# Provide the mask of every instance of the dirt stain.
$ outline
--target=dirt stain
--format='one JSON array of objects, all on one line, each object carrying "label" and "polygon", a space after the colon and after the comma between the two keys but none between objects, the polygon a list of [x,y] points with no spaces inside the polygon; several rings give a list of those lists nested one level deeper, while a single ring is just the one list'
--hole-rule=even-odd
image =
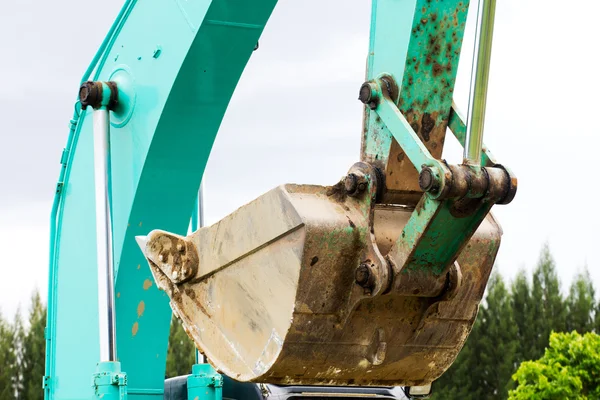
[{"label": "dirt stain", "polygon": [[137,310],[138,318],[142,316],[144,312],[145,308],[145,303],[142,299],[138,305]]}]

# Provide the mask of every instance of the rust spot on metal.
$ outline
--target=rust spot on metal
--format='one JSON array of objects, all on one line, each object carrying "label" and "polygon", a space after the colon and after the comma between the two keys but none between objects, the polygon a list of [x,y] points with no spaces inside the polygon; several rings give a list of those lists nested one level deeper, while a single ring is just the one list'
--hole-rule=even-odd
[{"label": "rust spot on metal", "polygon": [[145,308],[145,303],[143,300],[138,304],[137,308],[137,312],[138,318],[142,316],[144,312]]},{"label": "rust spot on metal", "polygon": [[429,113],[424,113],[422,117],[421,124],[421,135],[425,141],[429,141],[430,139],[430,134],[433,129],[434,129],[435,125],[435,121],[431,116]]},{"label": "rust spot on metal", "polygon": [[415,121],[410,124],[415,133],[418,133],[420,129],[420,128],[419,124]]},{"label": "rust spot on metal", "polygon": [[138,322],[135,322],[132,327],[132,336],[136,336],[138,332],[139,328],[139,326]]},{"label": "rust spot on metal", "polygon": [[116,295],[117,298],[120,298],[121,295],[119,291]]},{"label": "rust spot on metal", "polygon": [[151,280],[150,279],[146,279],[143,284],[143,288],[144,290],[148,290],[152,285],[153,284]]},{"label": "rust spot on metal", "polygon": [[433,76],[437,77],[437,76],[441,75],[441,74],[444,69],[444,67],[440,64],[437,62],[435,62],[432,68],[432,72]]},{"label": "rust spot on metal", "polygon": [[137,267],[138,271],[141,267],[141,264],[138,264]]}]

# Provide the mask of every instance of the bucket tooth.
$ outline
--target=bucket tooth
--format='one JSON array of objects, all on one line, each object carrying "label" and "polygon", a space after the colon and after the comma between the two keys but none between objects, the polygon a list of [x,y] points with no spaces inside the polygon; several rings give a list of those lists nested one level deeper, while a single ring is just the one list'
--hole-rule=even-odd
[{"label": "bucket tooth", "polygon": [[[274,189],[234,212],[213,226],[202,228],[186,237],[153,230],[145,239],[138,239],[159,287],[168,293],[173,310],[182,321],[187,333],[216,369],[237,380],[283,384],[418,386],[426,385],[439,377],[452,363],[463,345],[473,324],[500,242],[501,229],[490,214],[485,219],[448,272],[448,279],[452,279],[452,294],[442,291],[436,296],[409,296],[367,285],[369,272],[386,263],[383,257],[400,234],[412,210],[405,207],[365,207],[364,199],[341,195],[330,187],[302,185],[285,185]],[[192,271],[183,278],[179,275],[174,279],[173,270],[181,271],[189,267]]]}]

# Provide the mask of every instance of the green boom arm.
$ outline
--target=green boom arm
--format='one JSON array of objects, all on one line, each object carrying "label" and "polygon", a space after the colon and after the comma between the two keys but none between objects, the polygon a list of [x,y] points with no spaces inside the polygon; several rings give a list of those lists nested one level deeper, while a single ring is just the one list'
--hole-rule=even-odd
[{"label": "green boom arm", "polygon": [[[111,115],[111,181],[116,304],[117,356],[127,374],[129,397],[137,399],[162,399],[164,375],[171,313],[168,298],[153,285],[151,274],[134,238],[156,226],[163,226],[175,232],[186,233],[202,176],[213,142],[234,89],[277,1],[207,0],[142,1],[128,0],[98,58],[94,75],[83,78],[118,82],[120,90],[119,107]],[[91,109],[80,112],[73,122],[74,131],[63,157],[63,170],[57,191],[56,214],[52,232],[47,333],[47,364],[44,382],[46,399],[86,399],[93,395],[90,379],[99,360],[98,285],[96,262],[92,134]]]}]

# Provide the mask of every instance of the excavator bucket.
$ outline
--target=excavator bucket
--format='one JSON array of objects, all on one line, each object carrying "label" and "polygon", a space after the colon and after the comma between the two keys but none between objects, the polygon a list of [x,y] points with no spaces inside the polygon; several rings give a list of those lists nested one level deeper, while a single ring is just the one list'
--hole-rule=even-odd
[{"label": "excavator bucket", "polygon": [[213,226],[202,228],[186,237],[156,230],[138,239],[159,287],[169,295],[173,310],[196,345],[216,369],[237,380],[283,384],[410,386],[427,385],[441,375],[453,362],[471,330],[500,243],[501,229],[491,214],[487,215],[460,251],[457,259],[430,277],[409,268],[396,275],[389,255],[416,208],[375,204],[376,188],[370,185],[361,195],[349,196],[342,183],[335,186],[285,185],[274,189],[236,211]]},{"label": "excavator bucket", "polygon": [[[368,66],[368,81],[361,86],[358,99],[365,104],[361,159],[338,184],[330,187],[290,184],[277,187],[218,222],[185,237],[158,230],[138,239],[159,288],[169,295],[171,307],[198,348],[217,370],[237,380],[280,384],[426,387],[451,366],[464,344],[473,325],[503,234],[490,211],[494,204],[510,204],[517,191],[517,178],[494,158],[482,141],[487,79],[494,11],[481,12],[475,80],[469,130],[452,100],[468,1],[433,2],[424,0],[417,3],[389,1],[374,6],[373,24],[405,16],[414,23],[404,22],[406,49],[391,40],[392,29],[373,29]],[[441,159],[448,127],[466,150],[463,164],[452,165]],[[406,62],[396,65],[401,51],[407,54]],[[395,17],[376,18],[388,12]]]}]

